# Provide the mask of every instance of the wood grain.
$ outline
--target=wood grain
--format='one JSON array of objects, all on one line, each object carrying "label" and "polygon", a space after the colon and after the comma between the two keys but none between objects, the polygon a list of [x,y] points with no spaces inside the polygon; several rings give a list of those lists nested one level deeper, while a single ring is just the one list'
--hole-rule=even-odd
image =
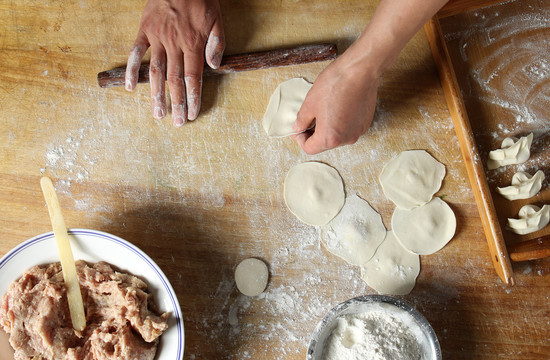
[{"label": "wood grain", "polygon": [[[313,44],[290,48],[271,50],[224,56],[219,68],[214,69],[205,64],[203,72],[203,76],[209,76],[225,74],[243,71],[247,71],[265,69],[275,67],[295,65],[331,60],[335,59],[337,55],[337,48],[335,44]],[[124,85],[126,67],[120,67],[98,73],[97,79],[100,87],[105,88]],[[149,64],[142,64],[139,70],[138,83],[149,83]]]},{"label": "wood grain", "polygon": [[[362,282],[360,270],[327,252],[319,241],[318,230],[299,222],[286,208],[282,195],[285,174],[293,165],[310,160],[324,161],[337,169],[343,177],[347,194],[358,194],[380,213],[388,229],[395,206],[384,196],[377,179],[385,163],[404,150],[425,149],[446,166],[447,174],[439,193],[457,214],[457,234],[440,252],[421,258],[421,270],[414,290],[402,298],[419,310],[431,323],[439,339],[444,359],[547,359],[549,354],[548,297],[550,290],[550,258],[513,263],[515,287],[505,286],[494,270],[457,138],[425,34],[419,31],[381,80],[374,124],[357,143],[314,156],[305,155],[291,138],[269,140],[260,124],[270,97],[279,83],[297,76],[313,81],[328,66],[324,62],[205,77],[200,118],[176,129],[169,118],[156,121],[151,115],[149,87],[140,85],[132,94],[118,87],[106,91],[97,85],[97,72],[125,63],[139,26],[144,1],[0,1],[0,58],[3,63],[0,80],[0,256],[5,254],[25,240],[51,230],[39,183],[40,176],[49,176],[56,186],[67,226],[102,230],[125,239],[148,254],[165,273],[179,298],[185,325],[185,359],[244,359],[303,360],[313,328],[331,307],[355,296],[376,293]],[[379,4],[378,0],[256,1],[221,1],[228,54],[248,53],[258,49],[276,49],[311,43],[336,43],[342,53],[361,32]],[[233,280],[235,266],[246,257],[259,257],[269,265],[270,275],[267,291],[258,298],[240,297]],[[482,109],[479,120],[496,110]]]}]

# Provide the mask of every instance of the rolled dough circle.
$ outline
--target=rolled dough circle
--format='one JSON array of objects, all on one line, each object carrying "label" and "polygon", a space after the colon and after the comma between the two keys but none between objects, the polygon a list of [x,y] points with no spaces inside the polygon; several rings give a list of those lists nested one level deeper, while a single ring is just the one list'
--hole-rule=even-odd
[{"label": "rolled dough circle", "polygon": [[451,240],[455,233],[456,227],[456,218],[450,206],[438,197],[435,197],[428,203],[410,210],[396,208],[392,217],[392,229],[396,237],[403,247],[416,254],[423,255],[429,255],[434,253],[441,249]]},{"label": "rolled dough circle", "polygon": [[284,188],[284,199],[287,206],[292,213],[302,221],[310,225],[319,226],[325,225],[335,217],[339,213],[345,202],[345,194],[343,181],[336,169],[323,163],[313,161],[299,164],[290,169],[285,179]]},{"label": "rolled dough circle", "polygon": [[282,83],[278,86],[272,95],[268,104],[262,123],[265,131],[271,137],[282,137],[295,134],[292,128],[298,113],[312,84],[301,78],[293,78]]},{"label": "rolled dough circle", "polygon": [[430,201],[435,193],[440,189],[445,173],[445,166],[436,160],[424,150],[409,150],[401,153],[396,157],[389,161],[384,167],[379,177],[379,180],[385,195],[400,208],[409,209],[422,205]]},{"label": "rolled dough circle", "polygon": [[418,275],[420,271],[420,259],[419,255],[411,253],[400,245],[392,231],[388,231],[385,239],[376,251],[373,257],[361,267],[362,278],[368,285],[380,293],[394,295],[406,295],[413,289]]},{"label": "rolled dough circle", "polygon": [[238,290],[246,296],[256,296],[262,293],[265,289],[267,285],[269,274],[267,266],[263,261],[255,258],[248,258],[239,263],[235,271],[235,280]]},{"label": "rolled dough circle", "polygon": [[360,266],[367,262],[373,255],[386,236],[386,229],[383,223],[382,218],[367,202],[356,195],[347,198],[344,205],[339,214],[326,225],[322,227],[320,232],[321,240],[328,251],[351,264]]}]

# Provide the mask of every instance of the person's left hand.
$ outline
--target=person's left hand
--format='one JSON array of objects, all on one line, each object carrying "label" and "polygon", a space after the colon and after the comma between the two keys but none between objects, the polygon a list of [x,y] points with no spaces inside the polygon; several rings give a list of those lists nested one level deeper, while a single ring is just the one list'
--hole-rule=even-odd
[{"label": "person's left hand", "polygon": [[172,106],[172,117],[174,126],[181,126],[188,120],[194,120],[199,115],[202,86],[202,75],[205,58],[209,66],[216,68],[220,65],[225,45],[220,7],[218,0],[149,0],[146,5],[142,17],[138,34],[128,60],[125,88],[130,92],[136,87],[141,60],[149,47],[151,47],[150,78],[153,116],[158,119],[166,117],[165,81],[168,82]]}]

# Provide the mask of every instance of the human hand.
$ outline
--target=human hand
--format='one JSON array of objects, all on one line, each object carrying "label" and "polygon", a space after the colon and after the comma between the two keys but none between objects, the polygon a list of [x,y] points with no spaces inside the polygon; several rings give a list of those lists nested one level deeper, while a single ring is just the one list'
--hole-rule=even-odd
[{"label": "human hand", "polygon": [[143,13],[137,37],[129,56],[125,79],[125,86],[128,91],[133,91],[136,87],[140,63],[148,48],[151,47],[150,78],[153,116],[157,119],[165,118],[166,114],[165,81],[168,81],[172,110],[172,118],[174,126],[181,126],[188,120],[196,120],[200,109],[202,85],[202,75],[205,58],[208,65],[213,68],[218,68],[221,62],[225,44],[219,0],[148,0]]},{"label": "human hand", "polygon": [[[307,154],[316,154],[343,145],[355,143],[367,130],[372,122],[375,109],[379,77],[363,68],[356,66],[346,58],[346,53],[328,66],[318,77],[309,91],[299,112],[293,130],[297,132],[306,131],[293,136],[295,140]],[[312,126],[315,120],[315,126],[312,130],[304,131]]]}]

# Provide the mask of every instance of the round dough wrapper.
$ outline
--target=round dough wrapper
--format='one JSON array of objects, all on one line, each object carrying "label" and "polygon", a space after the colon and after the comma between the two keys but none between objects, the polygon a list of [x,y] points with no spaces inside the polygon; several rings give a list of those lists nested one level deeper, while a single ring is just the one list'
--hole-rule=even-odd
[{"label": "round dough wrapper", "polygon": [[293,78],[282,83],[278,86],[272,95],[268,104],[262,123],[265,131],[271,137],[282,137],[291,135],[296,133],[292,128],[302,104],[308,92],[313,85],[302,78]]},{"label": "round dough wrapper", "polygon": [[416,254],[423,255],[429,255],[434,253],[441,249],[451,240],[455,233],[456,227],[456,218],[451,208],[442,200],[437,196],[428,203],[410,210],[406,210],[398,208],[394,210],[391,223],[394,234],[403,247]]},{"label": "round dough wrapper", "polygon": [[347,198],[344,205],[339,214],[326,225],[322,227],[320,232],[321,240],[328,251],[337,256],[354,265],[362,265],[368,261],[373,255],[386,236],[386,229],[383,223],[382,218],[367,202],[356,195]]},{"label": "round dough wrapper", "polygon": [[392,231],[388,231],[385,239],[379,247],[371,259],[361,267],[361,272],[363,280],[372,288],[382,294],[395,295],[406,295],[413,289],[418,275],[420,271],[420,256],[410,252],[401,246],[394,235]]},{"label": "round dough wrapper", "polygon": [[337,215],[343,206],[345,201],[345,194],[343,181],[336,169],[323,163],[317,162],[306,162],[294,166],[287,174],[284,185],[284,197],[286,205],[292,213],[302,221],[310,225],[319,226],[325,225]]},{"label": "round dough wrapper", "polygon": [[424,150],[411,150],[403,152],[388,162],[384,167],[379,177],[379,180],[385,195],[400,208],[409,209],[422,205],[430,201],[435,193],[440,189],[445,173],[445,166],[436,160]]},{"label": "round dough wrapper", "polygon": [[262,293],[265,289],[267,285],[269,274],[267,266],[263,261],[255,258],[249,258],[242,261],[237,267],[235,271],[235,280],[237,287],[242,294],[249,296],[256,296]]}]

